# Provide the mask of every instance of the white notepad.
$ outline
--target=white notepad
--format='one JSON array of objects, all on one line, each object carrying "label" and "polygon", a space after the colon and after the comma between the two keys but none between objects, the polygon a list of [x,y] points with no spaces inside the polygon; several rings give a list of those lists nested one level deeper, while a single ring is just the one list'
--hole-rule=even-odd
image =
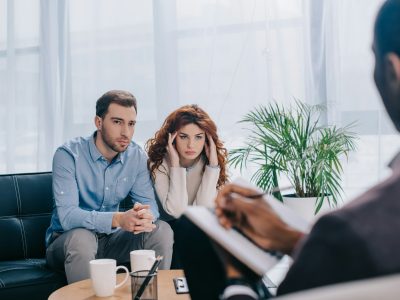
[{"label": "white notepad", "polygon": [[[189,219],[212,239],[231,254],[254,272],[261,276],[273,267],[279,260],[281,256],[266,251],[262,249],[240,233],[234,229],[227,230],[219,224],[218,220],[213,211],[208,208],[199,206],[189,206],[184,214]],[[289,208],[283,205],[283,203],[276,199],[271,195],[266,195],[264,198],[281,218],[290,226],[302,232],[307,233],[310,228],[310,224]],[[243,180],[235,180],[236,184],[248,187],[256,188]]]}]

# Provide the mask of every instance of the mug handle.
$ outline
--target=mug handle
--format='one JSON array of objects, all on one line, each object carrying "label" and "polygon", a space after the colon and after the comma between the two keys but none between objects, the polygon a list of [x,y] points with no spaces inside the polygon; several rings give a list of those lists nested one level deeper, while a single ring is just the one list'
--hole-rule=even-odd
[{"label": "mug handle", "polygon": [[128,279],[129,275],[129,270],[124,266],[117,266],[116,271],[116,273],[119,269],[123,269],[126,273],[124,280],[120,283],[115,286],[115,290],[116,289],[124,285]]}]

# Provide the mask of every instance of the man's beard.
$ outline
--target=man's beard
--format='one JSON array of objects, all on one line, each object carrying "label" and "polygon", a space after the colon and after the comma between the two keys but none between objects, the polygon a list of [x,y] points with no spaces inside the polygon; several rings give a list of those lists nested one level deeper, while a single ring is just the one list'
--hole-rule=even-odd
[{"label": "man's beard", "polygon": [[107,146],[114,151],[118,153],[124,152],[128,147],[129,146],[129,142],[125,147],[120,146],[116,143],[114,143],[110,136],[107,133],[107,131],[103,126],[102,129],[100,132],[102,139]]}]

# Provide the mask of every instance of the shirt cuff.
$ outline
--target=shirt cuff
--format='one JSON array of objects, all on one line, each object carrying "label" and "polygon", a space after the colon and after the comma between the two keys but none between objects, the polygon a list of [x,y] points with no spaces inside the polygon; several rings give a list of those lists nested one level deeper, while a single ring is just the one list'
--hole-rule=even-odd
[{"label": "shirt cuff", "polygon": [[214,166],[212,165],[208,165],[206,166],[212,169],[218,169],[219,171],[220,167],[219,165]]},{"label": "shirt cuff", "polygon": [[113,231],[112,226],[112,222],[113,216],[115,212],[92,212],[92,214],[96,215],[96,222],[95,220],[96,225],[95,230],[100,233],[104,233],[109,234]]},{"label": "shirt cuff", "polygon": [[245,295],[250,297],[254,299],[258,299],[258,296],[250,287],[242,285],[231,285],[226,288],[225,288],[224,292],[222,296],[222,299],[228,299],[231,297],[241,295]]}]

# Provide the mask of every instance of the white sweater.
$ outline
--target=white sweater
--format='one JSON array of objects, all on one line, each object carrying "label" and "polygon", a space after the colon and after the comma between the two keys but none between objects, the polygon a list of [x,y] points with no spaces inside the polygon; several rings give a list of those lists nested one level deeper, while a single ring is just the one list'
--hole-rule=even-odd
[{"label": "white sweater", "polygon": [[168,160],[164,158],[163,162],[155,172],[155,190],[165,212],[174,217],[177,218],[184,212],[188,205],[199,205],[209,207],[214,207],[214,202],[217,192],[217,185],[220,169],[206,166],[203,173],[203,167],[205,164],[203,157],[190,168],[178,167],[170,167]]}]

